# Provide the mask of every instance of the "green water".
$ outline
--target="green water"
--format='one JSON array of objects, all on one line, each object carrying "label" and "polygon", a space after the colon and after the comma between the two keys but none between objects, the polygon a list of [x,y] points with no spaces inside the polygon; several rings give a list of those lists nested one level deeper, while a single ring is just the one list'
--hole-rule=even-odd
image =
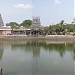
[{"label": "green water", "polygon": [[58,42],[48,41],[40,41],[36,40],[32,41],[28,41],[24,40],[20,41],[19,40],[17,41],[0,41],[0,67],[4,68],[3,69],[3,75],[74,75],[74,68],[75,52],[75,43],[73,42],[66,42],[64,41],[65,42],[61,41],[63,42],[58,41],[60,42],[56,41]]}]

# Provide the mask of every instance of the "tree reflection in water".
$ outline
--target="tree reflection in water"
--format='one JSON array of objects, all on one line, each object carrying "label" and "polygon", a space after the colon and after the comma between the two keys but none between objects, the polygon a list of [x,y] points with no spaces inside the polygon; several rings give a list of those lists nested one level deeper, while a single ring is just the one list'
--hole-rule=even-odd
[{"label": "tree reflection in water", "polygon": [[12,50],[14,50],[14,51],[19,49],[16,48],[20,48],[20,50],[27,51],[27,52],[31,51],[33,53],[33,57],[41,56],[40,55],[41,48],[42,48],[46,51],[52,52],[53,51],[58,52],[61,57],[63,57],[66,51],[67,52],[72,52],[72,55],[75,61],[75,43],[64,43],[66,42],[62,43],[54,43],[50,42],[52,43],[48,43],[44,41],[33,40],[35,41],[28,41],[20,43],[21,42],[16,43],[18,42],[14,43],[12,43]]},{"label": "tree reflection in water", "polygon": [[[74,70],[73,65],[74,67],[73,62],[75,59],[75,43],[73,42],[58,42],[58,41],[56,42],[43,40],[45,41],[39,40],[33,40],[35,41],[27,40],[20,41],[20,40],[18,41],[8,41],[0,42],[0,62],[4,70],[5,74],[6,75],[6,72],[9,72],[9,74],[10,75],[10,73],[15,74],[16,74],[16,72],[26,73],[30,73],[34,74],[43,73],[43,74],[45,73],[49,73],[49,74],[50,75],[50,73],[55,73],[59,74],[60,73],[68,73],[66,74],[70,73],[72,74]],[[1,62],[2,57],[2,55],[3,57],[3,59]],[[4,57],[3,55],[3,51],[4,53]],[[20,67],[21,69],[18,68]],[[71,56],[72,54],[72,58]],[[30,69],[32,70],[29,70]]]},{"label": "tree reflection in water", "polygon": [[2,60],[2,58],[4,50],[4,46],[3,42],[0,42],[0,60]]}]

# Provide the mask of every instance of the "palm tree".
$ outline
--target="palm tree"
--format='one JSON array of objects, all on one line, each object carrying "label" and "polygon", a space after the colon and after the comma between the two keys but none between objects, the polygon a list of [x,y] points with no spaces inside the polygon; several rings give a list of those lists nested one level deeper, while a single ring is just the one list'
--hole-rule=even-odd
[{"label": "palm tree", "polygon": [[63,20],[59,23],[60,31],[61,32],[65,31],[64,30],[63,26],[64,24],[64,20]]}]

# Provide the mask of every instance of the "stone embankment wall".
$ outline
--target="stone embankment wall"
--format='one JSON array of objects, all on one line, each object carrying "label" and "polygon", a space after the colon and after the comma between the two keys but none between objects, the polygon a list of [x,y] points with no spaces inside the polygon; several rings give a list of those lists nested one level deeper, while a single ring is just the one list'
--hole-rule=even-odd
[{"label": "stone embankment wall", "polygon": [[35,40],[33,39],[37,40],[35,39],[41,40],[45,40],[58,41],[75,41],[75,36],[69,35],[48,35],[44,36],[40,35],[41,36],[32,36],[20,35],[8,35],[6,36],[0,36],[0,39],[7,40],[15,40],[20,39],[24,40],[22,39],[31,40]]}]

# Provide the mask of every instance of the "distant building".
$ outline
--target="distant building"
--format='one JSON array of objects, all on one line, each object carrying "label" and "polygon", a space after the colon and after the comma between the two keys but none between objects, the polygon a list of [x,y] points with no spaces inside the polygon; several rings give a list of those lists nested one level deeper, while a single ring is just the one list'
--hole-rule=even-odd
[{"label": "distant building", "polygon": [[32,23],[31,27],[27,29],[28,28],[23,28],[23,27],[19,29],[13,29],[13,34],[15,34],[20,35],[18,34],[27,35],[42,35],[43,31],[41,27],[40,17],[33,17]]},{"label": "distant building", "polygon": [[4,26],[3,19],[2,21],[1,13],[0,15],[0,27]]},{"label": "distant building", "polygon": [[11,27],[7,26],[2,26],[4,27],[0,27],[0,35],[11,35],[11,31],[12,31]]},{"label": "distant building", "polygon": [[19,29],[13,29],[12,31],[11,27],[7,26],[4,26],[4,24],[0,13],[0,35],[12,35],[10,34],[17,35],[42,35],[43,33],[42,27],[41,26],[40,17],[33,17],[32,23],[31,27],[27,29],[27,28],[22,27]]}]

